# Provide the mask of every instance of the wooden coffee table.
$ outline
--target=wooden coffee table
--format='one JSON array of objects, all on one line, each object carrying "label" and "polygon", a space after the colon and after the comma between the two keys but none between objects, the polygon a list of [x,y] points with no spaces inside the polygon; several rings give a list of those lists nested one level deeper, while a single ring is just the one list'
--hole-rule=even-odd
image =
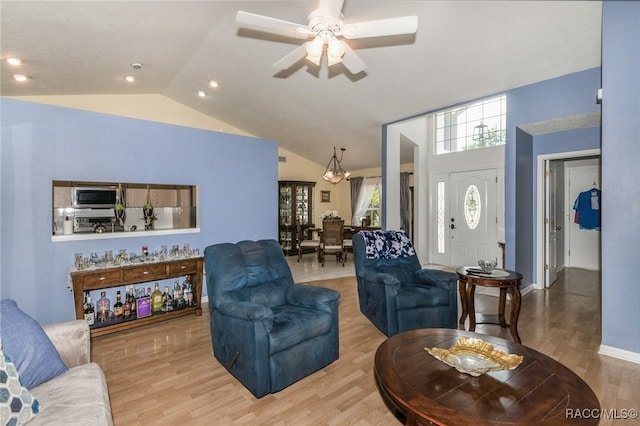
[{"label": "wooden coffee table", "polygon": [[[385,340],[376,352],[374,373],[381,393],[388,404],[406,419],[406,425],[510,425],[528,423],[540,425],[597,424],[599,419],[577,419],[570,414],[585,410],[599,410],[600,404],[595,394],[581,378],[560,363],[541,353],[520,344],[496,337],[459,330],[447,329],[422,329],[400,333]],[[523,355],[524,359],[518,367],[510,371],[491,372],[477,377],[462,373],[438,360],[425,351],[425,347],[449,348],[462,336],[480,338],[500,350],[513,354]]]}]

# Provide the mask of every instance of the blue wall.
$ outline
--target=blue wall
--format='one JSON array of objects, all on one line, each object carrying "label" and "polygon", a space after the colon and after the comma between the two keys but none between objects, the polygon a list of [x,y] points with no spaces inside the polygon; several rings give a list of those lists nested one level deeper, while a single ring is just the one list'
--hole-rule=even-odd
[{"label": "blue wall", "polygon": [[640,131],[640,2],[608,1],[603,3],[603,34],[602,77],[603,96],[602,121],[602,344],[636,353],[636,359],[640,359]]},{"label": "blue wall", "polygon": [[[90,253],[123,248],[130,252],[139,252],[142,244],[155,251],[163,244],[188,244],[201,250],[213,243],[246,239],[277,238],[277,146],[275,142],[215,132],[6,99],[0,99],[2,131],[0,168],[1,185],[0,208],[0,271],[1,297],[16,299],[21,307],[43,324],[74,319],[73,293],[67,288],[68,269],[76,252]],[[65,180],[186,184],[199,186],[200,233],[85,241],[51,242],[52,180]]]},{"label": "blue wall", "polygon": [[[505,221],[506,263],[508,268],[517,270],[523,274],[523,286],[530,285],[535,279],[535,231],[534,220],[536,208],[536,193],[535,176],[537,164],[536,155],[541,152],[537,146],[537,138],[523,131],[520,127],[532,123],[590,113],[599,112],[600,108],[595,99],[597,90],[600,86],[601,76],[600,67],[509,90],[507,94],[507,138],[505,150]],[[554,152],[564,152],[574,150],[574,146],[581,145],[571,141],[573,135],[558,135],[556,141],[559,145],[553,147]],[[591,137],[583,149],[598,148],[598,140]]]}]

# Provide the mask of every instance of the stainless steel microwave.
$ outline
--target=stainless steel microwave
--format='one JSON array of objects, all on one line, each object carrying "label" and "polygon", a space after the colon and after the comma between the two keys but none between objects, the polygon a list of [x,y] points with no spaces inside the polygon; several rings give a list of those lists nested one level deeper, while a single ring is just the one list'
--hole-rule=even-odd
[{"label": "stainless steel microwave", "polygon": [[75,187],[73,190],[73,207],[77,209],[86,208],[113,208],[118,201],[119,203],[119,197],[118,190],[115,188],[81,187]]}]

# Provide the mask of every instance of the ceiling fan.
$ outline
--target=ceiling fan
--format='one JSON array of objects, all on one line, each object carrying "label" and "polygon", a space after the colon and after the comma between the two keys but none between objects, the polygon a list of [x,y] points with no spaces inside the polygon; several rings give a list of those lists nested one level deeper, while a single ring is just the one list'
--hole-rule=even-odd
[{"label": "ceiling fan", "polygon": [[366,65],[343,39],[355,39],[407,34],[412,34],[417,31],[418,17],[414,15],[409,16],[367,21],[354,23],[345,23],[342,13],[343,0],[320,0],[319,7],[309,15],[307,26],[266,16],[243,11],[238,11],[236,15],[236,22],[243,27],[297,39],[310,39],[274,64],[275,68],[283,70],[289,68],[304,57],[318,65],[326,52],[328,66],[342,62],[351,73],[356,74],[366,69]]}]

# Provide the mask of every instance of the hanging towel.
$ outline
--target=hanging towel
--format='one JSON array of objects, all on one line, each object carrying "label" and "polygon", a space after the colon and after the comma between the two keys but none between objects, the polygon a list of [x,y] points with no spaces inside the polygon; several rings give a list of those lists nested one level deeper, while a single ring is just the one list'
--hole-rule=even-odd
[{"label": "hanging towel", "polygon": [[585,191],[579,194],[575,201],[573,208],[575,211],[575,217],[574,222],[579,224],[580,229],[600,230],[600,201],[601,191],[597,189],[593,189],[588,191]]}]

